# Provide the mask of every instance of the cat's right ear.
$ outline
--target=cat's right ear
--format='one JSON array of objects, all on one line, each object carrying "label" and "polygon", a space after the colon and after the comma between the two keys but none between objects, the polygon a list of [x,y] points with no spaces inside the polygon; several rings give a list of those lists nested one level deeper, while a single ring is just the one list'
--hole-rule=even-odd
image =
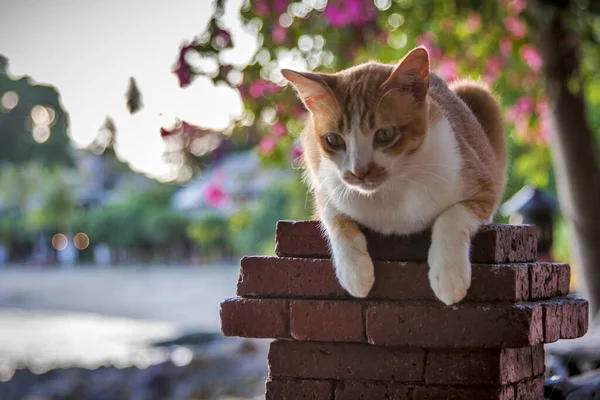
[{"label": "cat's right ear", "polygon": [[293,71],[288,69],[282,69],[281,72],[285,79],[287,79],[294,87],[298,93],[301,100],[310,111],[314,111],[320,107],[325,105],[325,103],[333,101],[333,95],[326,82],[324,77],[319,74]]}]

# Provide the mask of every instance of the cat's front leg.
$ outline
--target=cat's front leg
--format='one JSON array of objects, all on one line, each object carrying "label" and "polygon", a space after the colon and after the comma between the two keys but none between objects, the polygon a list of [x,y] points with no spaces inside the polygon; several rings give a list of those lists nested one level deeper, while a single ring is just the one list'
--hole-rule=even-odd
[{"label": "cat's front leg", "polygon": [[457,203],[446,210],[434,222],[432,233],[432,241],[428,257],[430,284],[437,298],[447,305],[455,304],[464,298],[471,284],[470,244],[472,235],[478,230],[482,220],[471,203]]},{"label": "cat's front leg", "polygon": [[364,235],[359,229],[358,225],[352,220],[331,207],[327,207],[320,212],[321,219],[329,239],[333,262],[336,272],[337,277],[342,287],[352,295],[352,296],[362,298],[367,296],[373,285],[375,279],[373,262],[368,252],[367,247],[366,239]]}]

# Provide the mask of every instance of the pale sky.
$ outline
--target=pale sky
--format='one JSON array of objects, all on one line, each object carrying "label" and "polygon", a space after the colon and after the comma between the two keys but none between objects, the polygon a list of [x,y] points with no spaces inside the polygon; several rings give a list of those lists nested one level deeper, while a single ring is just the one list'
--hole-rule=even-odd
[{"label": "pale sky", "polygon": [[[164,177],[168,170],[159,158],[163,151],[163,143],[159,133],[161,126],[170,127],[177,117],[199,126],[220,129],[227,127],[232,116],[239,116],[243,108],[237,92],[227,88],[216,88],[207,79],[196,79],[192,85],[184,89],[179,88],[176,77],[171,71],[182,43],[202,33],[209,19],[213,0],[0,0],[0,53],[9,58],[9,73],[15,76],[29,75],[38,82],[53,85],[59,90],[65,109],[70,113],[72,138],[79,147],[90,143],[107,115],[115,120],[119,134],[118,153],[137,170]],[[224,22],[231,28],[236,48],[228,56],[228,61],[238,64],[246,63],[253,54],[256,40],[242,30],[237,14],[242,0],[230,0]],[[142,93],[144,109],[132,116],[126,110],[125,94],[130,76],[134,76]]]}]

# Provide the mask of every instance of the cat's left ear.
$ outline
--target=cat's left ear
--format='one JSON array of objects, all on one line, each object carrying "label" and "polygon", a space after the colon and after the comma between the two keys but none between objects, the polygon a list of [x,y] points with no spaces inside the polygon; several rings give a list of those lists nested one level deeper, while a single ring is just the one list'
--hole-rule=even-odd
[{"label": "cat's left ear", "polygon": [[298,72],[287,69],[283,69],[281,72],[285,79],[287,79],[296,89],[302,101],[311,112],[328,102],[333,102],[333,94],[326,81],[327,77],[321,74],[302,72]]},{"label": "cat's left ear", "polygon": [[429,89],[429,76],[430,72],[429,55],[427,51],[424,47],[417,47],[404,57],[404,58],[394,70],[390,76],[384,84],[384,86],[392,86],[399,87],[412,93],[417,101],[423,101]]}]

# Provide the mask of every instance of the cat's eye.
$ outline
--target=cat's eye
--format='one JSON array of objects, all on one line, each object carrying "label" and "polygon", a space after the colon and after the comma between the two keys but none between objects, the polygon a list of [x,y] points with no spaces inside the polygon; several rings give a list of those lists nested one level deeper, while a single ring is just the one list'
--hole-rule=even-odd
[{"label": "cat's eye", "polygon": [[387,128],[385,129],[380,129],[375,132],[375,135],[374,139],[376,143],[382,144],[386,144],[390,143],[394,140],[396,136],[396,132],[395,128]]},{"label": "cat's eye", "polygon": [[345,144],[345,142],[342,136],[338,134],[334,133],[330,133],[326,135],[325,139],[328,145],[332,148],[337,149],[342,148]]}]

